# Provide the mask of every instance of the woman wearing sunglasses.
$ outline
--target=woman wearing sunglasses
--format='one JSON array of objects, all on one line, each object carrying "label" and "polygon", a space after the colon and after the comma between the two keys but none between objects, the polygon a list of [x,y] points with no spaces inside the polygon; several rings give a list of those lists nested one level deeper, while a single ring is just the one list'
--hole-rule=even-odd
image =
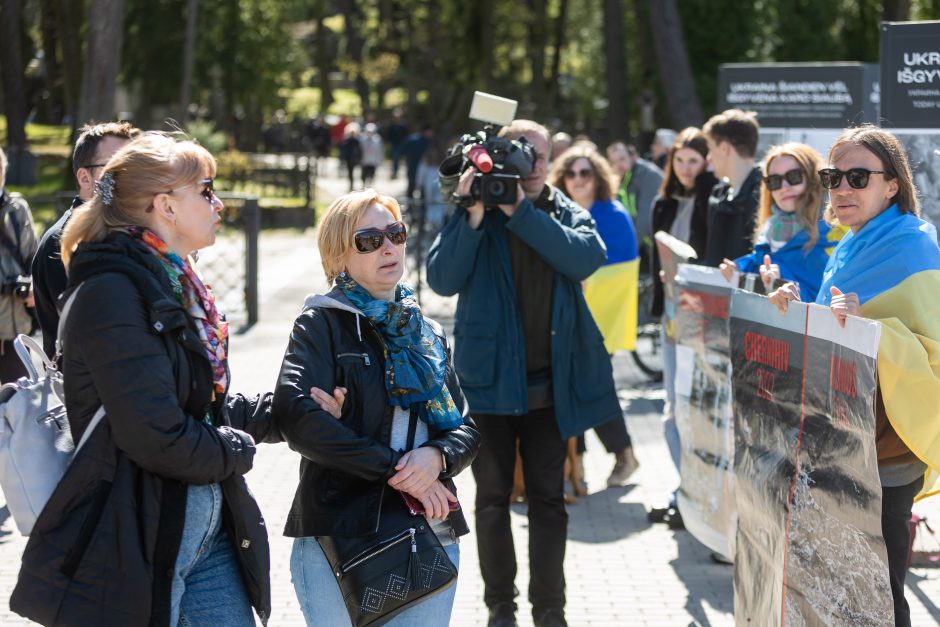
[{"label": "woman wearing sunglasses", "polygon": [[[878,378],[875,438],[882,489],[882,532],[887,549],[890,582],[894,603],[896,625],[911,625],[904,589],[909,545],[909,525],[913,500],[940,492],[940,314],[937,307],[937,295],[940,291],[940,254],[935,227],[919,218],[919,204],[905,149],[895,135],[870,125],[844,130],[829,150],[829,167],[819,170],[820,181],[830,191],[826,218],[850,229],[829,258],[815,303],[827,305],[843,327],[847,315],[857,315],[882,322],[877,358]],[[783,312],[790,300],[799,300],[800,291],[790,282],[769,296]]]},{"label": "woman wearing sunglasses", "polygon": [[744,272],[759,273],[765,285],[770,287],[776,279],[795,282],[807,299],[815,299],[822,281],[822,274],[830,253],[847,230],[841,226],[832,227],[822,218],[824,189],[817,175],[822,159],[815,149],[805,144],[792,142],[770,148],[764,159],[764,172],[752,252],[733,261],[726,259],[719,267],[726,279],[731,280],[734,269]]},{"label": "woman wearing sunglasses", "polygon": [[[636,342],[637,304],[637,291],[639,264],[637,236],[632,220],[621,203],[615,197],[617,185],[608,162],[593,146],[579,143],[566,151],[554,162],[549,181],[582,207],[589,210],[607,250],[607,259],[604,265],[583,283],[585,299],[604,338],[604,342],[609,355],[618,350],[634,350]],[[608,487],[624,485],[638,467],[624,418],[620,417],[594,428],[606,450],[615,456],[615,463],[607,482]],[[579,458],[585,450],[583,434],[578,441]]]},{"label": "woman wearing sunglasses", "polygon": [[[470,531],[457,503],[453,477],[470,466],[480,442],[454,371],[450,349],[439,324],[423,316],[410,288],[401,282],[404,267],[406,232],[396,200],[367,189],[342,196],[332,203],[319,224],[318,246],[331,292],[308,297],[292,332],[275,393],[275,413],[286,440],[301,456],[300,481],[284,533],[295,538],[290,562],[293,582],[307,625],[350,625],[341,590],[318,540],[381,535],[384,523],[404,512],[406,495],[417,501],[455,568],[459,560],[457,537]],[[455,586],[428,598],[392,619],[391,625],[448,625],[455,592]]]},{"label": "woman wearing sunglasses", "polygon": [[73,296],[62,329],[65,398],[72,438],[78,441],[86,432],[91,433],[41,513],[24,553],[20,576],[10,601],[13,610],[42,624],[107,625],[255,625],[252,606],[264,623],[270,614],[269,557],[264,520],[242,477],[252,466],[256,441],[277,437],[270,418],[271,394],[253,399],[228,394],[227,327],[189,254],[214,244],[223,205],[211,190],[216,161],[202,146],[151,132],[129,143],[110,159],[93,198],[75,211],[62,236],[62,255]]}]

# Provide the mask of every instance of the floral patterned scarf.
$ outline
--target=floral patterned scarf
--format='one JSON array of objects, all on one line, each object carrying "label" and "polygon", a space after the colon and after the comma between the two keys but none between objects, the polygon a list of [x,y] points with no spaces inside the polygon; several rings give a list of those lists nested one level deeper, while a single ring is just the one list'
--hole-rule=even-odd
[{"label": "floral patterned scarf", "polygon": [[167,274],[176,298],[195,322],[195,326],[213,370],[214,390],[215,394],[223,394],[227,391],[229,374],[226,364],[226,350],[228,335],[228,322],[222,319],[208,286],[204,284],[191,266],[174,252],[169,247],[158,235],[149,229],[138,227],[129,227],[128,231],[150,249],[160,262]]},{"label": "floral patterned scarf", "polygon": [[418,416],[430,426],[439,430],[452,429],[464,424],[461,413],[456,407],[445,384],[447,356],[441,341],[421,314],[412,289],[406,285],[398,283],[394,302],[376,299],[357,283],[347,276],[340,276],[335,282],[353,304],[367,317],[383,337],[385,348],[385,381],[390,403],[405,408],[416,402],[422,402]]}]

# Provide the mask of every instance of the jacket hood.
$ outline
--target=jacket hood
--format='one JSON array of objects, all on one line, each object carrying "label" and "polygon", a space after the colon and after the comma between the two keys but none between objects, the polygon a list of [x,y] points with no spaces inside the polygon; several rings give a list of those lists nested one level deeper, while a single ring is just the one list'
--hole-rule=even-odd
[{"label": "jacket hood", "polygon": [[303,310],[312,309],[337,309],[346,311],[358,315],[364,315],[346,296],[340,287],[335,287],[326,294],[311,294],[306,297],[303,306]]}]

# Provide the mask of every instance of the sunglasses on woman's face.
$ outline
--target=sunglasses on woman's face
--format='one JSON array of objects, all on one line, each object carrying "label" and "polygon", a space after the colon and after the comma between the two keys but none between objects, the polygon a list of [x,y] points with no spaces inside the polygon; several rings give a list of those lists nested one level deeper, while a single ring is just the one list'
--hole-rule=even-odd
[{"label": "sunglasses on woman's face", "polygon": [[785,181],[792,186],[800,185],[804,179],[803,170],[798,168],[789,170],[783,174],[772,174],[765,177],[764,181],[767,187],[771,191],[776,191],[780,189]]},{"label": "sunglasses on woman's face", "polygon": [[394,222],[384,229],[372,228],[359,230],[354,233],[354,243],[358,252],[363,254],[373,252],[382,247],[384,238],[388,238],[391,243],[395,245],[402,245],[406,242],[407,236],[407,230],[405,225],[401,222]]},{"label": "sunglasses on woman's face", "polygon": [[197,181],[197,185],[204,186],[200,194],[211,204],[215,195],[213,178],[207,177],[208,178],[201,179]]},{"label": "sunglasses on woman's face", "polygon": [[854,168],[844,171],[834,168],[827,168],[818,171],[823,188],[834,189],[840,186],[843,177],[844,175],[850,187],[857,190],[866,188],[871,174],[881,174],[885,175],[886,171],[877,171],[860,168]]},{"label": "sunglasses on woman's face", "polygon": [[576,171],[572,170],[566,170],[564,174],[566,179],[583,178],[588,178],[593,177],[594,173],[592,169],[587,168]]}]

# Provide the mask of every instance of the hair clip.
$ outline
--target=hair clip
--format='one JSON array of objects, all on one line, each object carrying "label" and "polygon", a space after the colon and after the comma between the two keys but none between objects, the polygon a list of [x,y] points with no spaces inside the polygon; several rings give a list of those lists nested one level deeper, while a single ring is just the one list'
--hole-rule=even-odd
[{"label": "hair clip", "polygon": [[95,185],[97,193],[101,198],[104,205],[111,207],[113,202],[113,196],[115,185],[115,180],[112,172],[107,172],[97,181]]}]

